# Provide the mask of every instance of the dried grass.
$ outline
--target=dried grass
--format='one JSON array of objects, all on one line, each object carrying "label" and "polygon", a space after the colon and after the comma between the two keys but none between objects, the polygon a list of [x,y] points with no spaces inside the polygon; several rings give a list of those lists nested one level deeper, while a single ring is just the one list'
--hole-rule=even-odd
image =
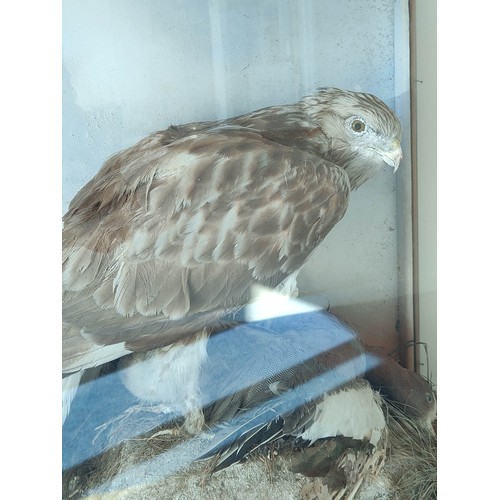
[{"label": "dried grass", "polygon": [[[159,426],[136,438],[123,440],[120,445],[71,470],[65,472],[63,480],[63,498],[74,500],[81,498],[108,500],[125,498],[129,500],[168,498],[179,500],[231,498],[235,499],[260,498],[303,499],[301,492],[308,481],[302,475],[292,473],[290,458],[295,451],[285,446],[267,448],[253,454],[246,463],[234,466],[212,475],[212,462],[192,463],[187,459],[185,467],[178,466],[169,471],[162,468],[147,470],[150,481],[141,482],[141,477],[131,486],[118,488],[114,493],[91,493],[97,486],[111,482],[121,476],[136,475],[137,466],[176,448],[194,446],[194,440],[190,440],[181,434],[178,427]],[[389,431],[389,442],[385,464],[377,477],[363,484],[355,498],[361,500],[431,500],[437,498],[437,442],[435,429],[415,423],[397,408],[387,404],[386,408]],[[112,423],[108,434],[114,441],[122,436],[133,435],[144,424],[152,425],[156,416],[143,415],[130,419],[122,419]],[[326,494],[322,489],[321,496]]]},{"label": "dried grass", "polygon": [[437,443],[436,422],[431,426],[411,419],[398,408],[386,403],[387,420],[389,431],[389,444],[386,462],[378,477],[371,482],[363,486],[356,498],[360,500],[432,500],[437,498]]}]

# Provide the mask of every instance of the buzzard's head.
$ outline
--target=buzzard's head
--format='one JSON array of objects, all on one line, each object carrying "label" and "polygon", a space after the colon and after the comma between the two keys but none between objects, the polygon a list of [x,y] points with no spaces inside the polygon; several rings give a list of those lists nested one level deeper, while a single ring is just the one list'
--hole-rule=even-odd
[{"label": "buzzard's head", "polygon": [[330,160],[344,167],[350,179],[351,187],[355,189],[387,165],[391,167],[396,171],[402,158],[402,152],[400,143],[402,130],[399,121],[391,109],[382,101],[374,95],[331,88],[322,89],[314,95],[306,97],[302,101],[305,110],[316,122],[330,142]]}]

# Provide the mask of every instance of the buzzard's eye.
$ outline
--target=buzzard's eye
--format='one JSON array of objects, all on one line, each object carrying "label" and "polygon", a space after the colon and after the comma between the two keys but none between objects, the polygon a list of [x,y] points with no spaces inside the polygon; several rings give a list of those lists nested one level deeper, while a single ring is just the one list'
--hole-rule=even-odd
[{"label": "buzzard's eye", "polygon": [[366,128],[366,125],[364,121],[358,119],[354,119],[351,124],[351,128],[354,132],[359,133],[364,132]]}]

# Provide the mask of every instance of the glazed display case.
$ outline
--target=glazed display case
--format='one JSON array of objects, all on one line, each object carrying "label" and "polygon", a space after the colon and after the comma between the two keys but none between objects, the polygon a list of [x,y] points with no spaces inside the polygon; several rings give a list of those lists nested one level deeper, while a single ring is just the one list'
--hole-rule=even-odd
[{"label": "glazed display case", "polygon": [[[417,83],[415,3],[402,0],[327,0],[301,1],[199,0],[188,2],[177,0],[93,0],[85,2],[66,0],[63,4],[63,214],[67,213],[76,194],[90,181],[109,158],[155,132],[188,124],[206,122],[222,121],[268,107],[293,104],[322,88],[330,87],[376,95],[393,111],[400,123],[402,158],[396,170],[388,167],[350,193],[345,214],[311,254],[297,274],[298,298],[331,315],[334,324],[355,334],[370,353],[391,357],[407,370],[416,371],[435,383],[435,291],[432,287],[432,243],[432,198],[418,180],[432,175],[432,161],[420,166],[417,153],[417,92],[424,96],[428,86]],[[104,377],[116,368],[102,364],[87,371],[72,395],[72,407],[63,427],[63,492],[67,498],[85,498],[87,494],[118,490],[129,498],[140,498],[139,486],[165,476],[174,461],[183,461],[183,455],[167,456],[149,451],[132,467],[127,463],[114,475],[107,471],[98,487],[81,478],[99,474],[96,458],[113,453],[106,463],[125,463],[126,450],[116,451],[120,443],[151,438],[148,416],[117,429],[113,427],[131,407],[130,393],[115,380]],[[283,486],[295,480],[280,475],[282,498],[299,498]],[[220,486],[208,490],[207,498],[221,498],[232,493]],[[144,493],[149,498],[165,498],[174,493],[155,489]],[[191,498],[192,490],[178,487],[175,498]],[[239,491],[237,498],[255,498],[258,493]],[[109,394],[117,396],[115,408],[108,408]],[[280,323],[269,327],[278,333],[287,328]],[[228,371],[210,377],[232,378]],[[249,339],[243,335],[239,345],[242,350]],[[225,350],[214,342],[209,349]],[[302,485],[301,498],[309,498]],[[159,424],[154,413],[154,432]]]}]

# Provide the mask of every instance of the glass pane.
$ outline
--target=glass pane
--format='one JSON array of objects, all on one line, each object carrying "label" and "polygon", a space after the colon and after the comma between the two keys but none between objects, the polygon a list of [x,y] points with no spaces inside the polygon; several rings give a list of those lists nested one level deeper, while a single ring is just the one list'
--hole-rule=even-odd
[{"label": "glass pane", "polygon": [[63,497],[116,494],[129,498],[314,498],[329,494],[370,498],[393,491],[403,466],[384,467],[388,447],[421,446],[412,463],[418,478],[425,474],[430,496],[435,485],[435,397],[428,382],[408,368],[408,343],[414,341],[412,239],[409,44],[408,3],[391,0],[354,2],[347,0],[283,1],[66,0],[63,5],[63,433]]}]

